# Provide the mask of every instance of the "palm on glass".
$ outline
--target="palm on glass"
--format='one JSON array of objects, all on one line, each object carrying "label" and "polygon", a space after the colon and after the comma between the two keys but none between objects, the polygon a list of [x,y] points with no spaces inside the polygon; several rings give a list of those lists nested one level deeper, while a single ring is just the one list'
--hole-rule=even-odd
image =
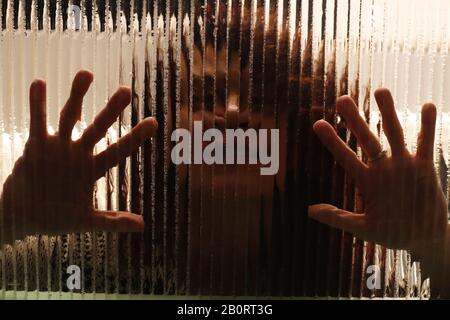
[{"label": "palm on glass", "polygon": [[2,201],[4,207],[3,228],[3,239],[6,243],[21,239],[25,236],[37,234],[55,235],[76,232],[98,231],[141,232],[145,226],[142,216],[124,212],[99,211],[94,208],[93,198],[95,182],[106,174],[108,170],[116,165],[130,155],[155,133],[157,122],[152,118],[144,119],[127,135],[98,155],[94,155],[95,145],[102,139],[124,109],[131,103],[131,93],[129,88],[121,87],[112,95],[106,106],[96,117],[94,121],[84,132],[79,140],[72,141],[72,132],[75,125],[80,119],[83,99],[93,80],[93,75],[87,71],[80,71],[75,77],[69,99],[61,112],[58,134],[51,135],[47,132],[46,115],[46,83],[41,80],[34,81],[30,89],[30,135],[23,154],[15,164],[13,171],[3,186]]},{"label": "palm on glass", "polygon": [[341,97],[337,103],[338,112],[345,118],[348,127],[356,137],[360,146],[369,159],[374,159],[367,164],[362,163],[353,151],[339,138],[331,125],[324,121],[317,122],[314,126],[314,130],[320,139],[347,173],[355,182],[364,200],[365,213],[359,214],[345,211],[326,204],[310,206],[309,215],[318,221],[351,233],[363,240],[372,241],[393,249],[407,249],[418,254],[443,242],[446,234],[447,222],[447,213],[445,197],[438,182],[433,159],[436,117],[436,107],[431,104],[424,105],[422,111],[422,128],[418,138],[417,153],[412,155],[405,146],[403,131],[396,113],[393,98],[387,89],[376,90],[375,97],[383,119],[383,128],[391,148],[392,156],[383,156],[381,144],[360,115],[354,101],[348,97]]}]

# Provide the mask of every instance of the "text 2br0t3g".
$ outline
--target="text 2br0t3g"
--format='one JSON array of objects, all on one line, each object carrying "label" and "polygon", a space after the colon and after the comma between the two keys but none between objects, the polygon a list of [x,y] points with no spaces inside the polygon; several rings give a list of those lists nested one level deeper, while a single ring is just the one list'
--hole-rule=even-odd
[{"label": "text 2br0t3g", "polygon": [[178,315],[200,315],[206,318],[213,314],[220,315],[272,315],[272,305],[242,305],[224,304],[220,306],[220,308],[213,307],[199,306],[195,307],[186,305],[182,306],[179,306],[177,312]]}]

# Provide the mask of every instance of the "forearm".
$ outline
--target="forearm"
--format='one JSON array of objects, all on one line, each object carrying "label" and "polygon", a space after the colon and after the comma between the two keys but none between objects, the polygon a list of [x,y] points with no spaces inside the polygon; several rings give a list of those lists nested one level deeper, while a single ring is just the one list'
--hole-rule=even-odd
[{"label": "forearm", "polygon": [[13,235],[14,233],[12,229],[13,229],[11,225],[6,218],[6,212],[3,199],[0,196],[0,248],[4,245],[9,245],[13,243],[14,239]]},{"label": "forearm", "polygon": [[5,233],[4,212],[4,210],[2,198],[0,196],[0,247],[5,244],[6,244]]},{"label": "forearm", "polygon": [[10,242],[7,238],[7,234],[8,232],[6,224],[5,226],[4,212],[4,208],[2,198],[0,198],[0,247]]},{"label": "forearm", "polygon": [[434,244],[425,244],[421,249],[416,252],[413,252],[413,256],[421,263],[422,278],[425,279],[429,277],[431,281],[432,298],[450,299],[450,225],[448,225],[445,236]]}]

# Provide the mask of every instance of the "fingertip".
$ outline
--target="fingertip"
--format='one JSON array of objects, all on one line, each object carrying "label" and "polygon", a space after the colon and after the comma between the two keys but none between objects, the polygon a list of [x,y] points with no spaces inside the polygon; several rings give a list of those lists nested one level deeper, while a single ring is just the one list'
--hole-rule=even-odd
[{"label": "fingertip", "polygon": [[119,92],[131,95],[131,88],[129,86],[121,85],[118,90],[118,92]]},{"label": "fingertip", "polygon": [[78,99],[82,99],[89,89],[93,81],[93,74],[89,71],[85,70],[81,70],[75,75],[72,86],[71,97],[74,98]]},{"label": "fingertip", "polygon": [[144,120],[150,123],[153,128],[157,129],[159,125],[158,124],[157,120],[153,117],[149,117]]},{"label": "fingertip", "polygon": [[140,233],[144,232],[145,228],[145,223],[143,218],[141,215],[130,213],[127,218],[127,219],[124,223],[126,226],[126,230],[127,232],[136,233]]},{"label": "fingertip", "polygon": [[142,121],[143,131],[144,138],[148,138],[153,137],[158,127],[158,124],[155,118],[151,117],[150,117],[148,118],[147,118]]},{"label": "fingertip", "polygon": [[337,209],[337,208],[331,205],[327,204],[315,204],[317,205],[312,205],[308,207],[308,214],[309,218],[323,222],[324,215],[322,214],[327,214]]},{"label": "fingertip", "polygon": [[94,76],[93,73],[87,70],[82,70],[78,71],[75,77],[77,79],[79,79],[90,83],[94,80]]},{"label": "fingertip", "polygon": [[314,130],[320,130],[320,129],[323,125],[324,120],[317,120],[319,121],[315,122],[313,126]]},{"label": "fingertip", "polygon": [[374,91],[374,95],[377,96],[381,96],[385,95],[390,94],[390,90],[386,88],[382,87],[380,88],[379,88]]},{"label": "fingertip", "polygon": [[318,135],[322,134],[330,128],[330,124],[326,121],[324,120],[320,120],[313,124],[313,129]]},{"label": "fingertip", "polygon": [[384,102],[388,99],[392,99],[392,95],[390,90],[386,88],[379,88],[375,90],[374,95],[377,102],[380,105],[384,104]]},{"label": "fingertip", "polygon": [[126,86],[120,86],[118,90],[117,89],[117,93],[121,99],[121,100],[124,104],[128,105],[131,101],[132,92],[130,87]]},{"label": "fingertip", "polygon": [[425,103],[422,108],[421,122],[422,126],[418,139],[417,154],[416,152],[417,157],[423,159],[432,161],[434,153],[435,135],[436,128],[437,110],[436,106],[432,103]]},{"label": "fingertip", "polygon": [[100,231],[117,232],[122,233],[127,232],[136,233],[143,232],[145,228],[145,224],[143,216],[126,212],[122,212],[98,211],[94,216],[92,223],[95,230]]},{"label": "fingertip", "polygon": [[312,205],[308,207],[308,215],[310,218],[314,218],[317,214],[318,205]]},{"label": "fingertip", "polygon": [[31,99],[39,99],[42,95],[43,91],[44,93],[46,89],[46,84],[45,80],[41,79],[35,79],[32,83],[30,87],[30,95]]},{"label": "fingertip", "polygon": [[435,105],[436,104],[431,103],[427,103],[423,105],[422,110],[422,114],[424,115],[428,115],[431,117],[437,117],[437,109]]},{"label": "fingertip", "polygon": [[46,81],[42,79],[38,78],[36,79],[32,82],[32,86],[35,87],[41,87],[46,85]]},{"label": "fingertip", "polygon": [[145,230],[145,222],[143,218],[141,217],[143,216],[138,216],[141,218],[141,222],[137,225],[136,232],[143,233]]},{"label": "fingertip", "polygon": [[421,122],[424,127],[428,130],[435,129],[436,122],[437,116],[437,110],[436,106],[432,103],[427,103],[423,105],[422,110]]},{"label": "fingertip", "polygon": [[350,110],[353,109],[357,109],[355,101],[352,97],[346,95],[339,98],[336,102],[336,108],[337,112],[343,114],[343,115],[347,114],[348,115]]},{"label": "fingertip", "polygon": [[34,93],[38,93],[42,91],[40,90],[45,90],[47,85],[47,83],[42,79],[36,79],[31,83],[30,90]]},{"label": "fingertip", "polygon": [[351,100],[352,98],[348,95],[344,95],[340,96],[337,100],[337,102],[341,102],[347,100]]},{"label": "fingertip", "polygon": [[159,126],[157,120],[153,117],[147,117],[149,118],[145,118],[144,121],[148,126],[152,128],[156,131],[156,130],[158,127]]}]

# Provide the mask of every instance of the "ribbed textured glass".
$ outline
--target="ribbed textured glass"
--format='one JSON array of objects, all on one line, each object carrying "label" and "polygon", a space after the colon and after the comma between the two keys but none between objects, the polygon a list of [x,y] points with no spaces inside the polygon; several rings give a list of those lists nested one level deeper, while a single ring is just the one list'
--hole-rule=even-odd
[{"label": "ribbed textured glass", "polygon": [[[66,283],[68,265],[78,265],[82,270],[81,294],[210,295],[325,297],[429,297],[429,283],[421,278],[419,265],[412,262],[408,252],[390,250],[318,224],[307,218],[307,205],[326,201],[349,210],[363,211],[363,204],[352,183],[312,133],[312,123],[324,117],[334,125],[343,139],[361,155],[354,138],[335,114],[335,98],[346,93],[354,97],[367,121],[387,145],[380,124],[380,117],[372,94],[374,89],[383,86],[393,90],[410,149],[414,150],[420,121],[419,112],[422,103],[431,100],[437,104],[439,111],[436,151],[436,163],[442,186],[447,194],[450,132],[450,70],[448,66],[450,30],[450,5],[447,0],[424,1],[420,0],[204,0],[130,0],[1,0],[0,5],[0,182],[6,179],[28,136],[28,88],[34,78],[39,77],[48,81],[48,123],[50,132],[56,130],[60,111],[68,95],[72,78],[80,68],[89,69],[95,74],[95,81],[84,102],[82,121],[77,126],[74,138],[85,128],[119,85],[129,85],[133,91],[132,104],[96,149],[100,151],[126,133],[144,117],[155,116],[159,123],[157,135],[152,141],[98,182],[95,192],[95,205],[102,209],[129,210],[143,215],[146,222],[145,234],[86,233],[49,237],[41,234],[0,249],[0,296],[45,297],[69,292]],[[202,120],[205,127],[230,125],[229,109],[239,107],[239,128],[280,129],[280,170],[276,176],[260,176],[258,167],[243,165],[209,165],[175,166],[170,159],[172,131],[177,128],[193,129],[193,121]],[[367,289],[368,269],[371,265],[379,265],[382,280],[380,289]]]}]

